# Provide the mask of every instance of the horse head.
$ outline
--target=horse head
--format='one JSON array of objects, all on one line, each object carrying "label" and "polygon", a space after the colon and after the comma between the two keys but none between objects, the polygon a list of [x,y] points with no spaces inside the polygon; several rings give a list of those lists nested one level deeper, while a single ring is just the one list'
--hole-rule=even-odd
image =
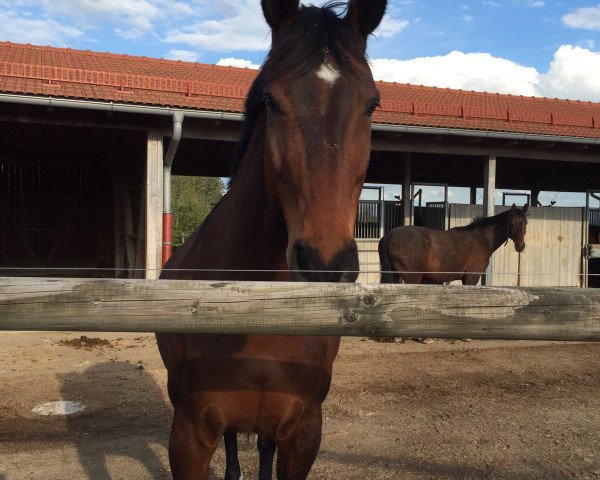
[{"label": "horse head", "polygon": [[358,254],[353,235],[358,200],[370,158],[371,117],[380,98],[365,56],[367,37],[378,25],[385,12],[386,0],[350,0],[345,16],[340,16],[330,7],[299,6],[298,0],[262,0],[263,14],[272,30],[272,49],[248,95],[247,110],[254,98],[254,113],[264,129],[263,169],[267,193],[271,201],[279,205],[285,221],[287,232],[286,256],[292,279],[299,281],[355,281],[358,274]]},{"label": "horse head", "polygon": [[512,239],[515,245],[515,249],[518,253],[524,251],[526,245],[525,242],[525,238],[527,223],[526,215],[528,208],[527,204],[520,209],[513,204],[510,211],[508,230],[508,238]]}]

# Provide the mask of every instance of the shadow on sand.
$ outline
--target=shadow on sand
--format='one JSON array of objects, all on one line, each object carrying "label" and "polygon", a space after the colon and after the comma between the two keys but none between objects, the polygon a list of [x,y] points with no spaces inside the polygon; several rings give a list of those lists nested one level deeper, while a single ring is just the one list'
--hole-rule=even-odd
[{"label": "shadow on sand", "polygon": [[[110,457],[118,458],[121,465],[141,464],[149,474],[143,478],[158,480],[171,479],[166,453],[172,414],[171,407],[165,402],[161,389],[152,376],[139,365],[126,362],[106,362],[94,365],[82,372],[72,372],[60,376],[62,398],[83,403],[87,407],[83,413],[65,417],[71,437],[77,449],[81,465],[90,480],[112,480],[108,463]],[[119,472],[119,478],[128,478],[127,472]],[[137,477],[134,473],[130,478]]]}]

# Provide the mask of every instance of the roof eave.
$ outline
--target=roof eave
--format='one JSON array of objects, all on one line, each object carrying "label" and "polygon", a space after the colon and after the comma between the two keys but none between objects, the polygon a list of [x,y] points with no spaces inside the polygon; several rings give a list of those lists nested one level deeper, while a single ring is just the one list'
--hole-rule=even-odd
[{"label": "roof eave", "polygon": [[557,135],[508,132],[504,132],[488,130],[468,129],[441,127],[431,127],[408,125],[394,124],[372,123],[372,131],[400,133],[408,133],[441,136],[455,136],[502,139],[529,141],[536,141],[587,144],[596,145],[600,144],[600,138],[588,137],[561,136]]}]

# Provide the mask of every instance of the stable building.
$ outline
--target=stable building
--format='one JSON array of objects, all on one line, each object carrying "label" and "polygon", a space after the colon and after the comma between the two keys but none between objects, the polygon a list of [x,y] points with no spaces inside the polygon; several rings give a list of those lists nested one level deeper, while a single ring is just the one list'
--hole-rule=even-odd
[{"label": "stable building", "polygon": [[[164,257],[169,254],[170,175],[227,176],[243,115],[244,97],[257,71],[248,69],[2,42],[0,52],[0,275],[158,278]],[[585,192],[596,196],[600,190],[600,103],[492,94],[377,82],[383,99],[373,118],[372,156],[366,182],[402,185],[402,198],[395,202],[363,203],[358,213],[357,238],[361,246],[363,281],[377,281],[376,238],[388,228],[418,221],[441,229],[463,224],[473,216],[494,214],[494,189],[528,189],[534,206],[540,191]],[[600,215],[589,208],[532,207],[525,252],[518,254],[505,247],[495,255],[492,284],[586,286],[598,251],[593,229],[600,225]],[[485,189],[484,205],[452,205],[447,203],[416,208],[410,186],[417,184],[436,184]]]}]

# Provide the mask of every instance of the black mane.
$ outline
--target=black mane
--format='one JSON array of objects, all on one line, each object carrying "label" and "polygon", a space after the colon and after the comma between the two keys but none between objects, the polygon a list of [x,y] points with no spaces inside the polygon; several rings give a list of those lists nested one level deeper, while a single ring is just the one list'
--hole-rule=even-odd
[{"label": "black mane", "polygon": [[240,137],[236,145],[230,176],[230,188],[249,143],[260,113],[265,106],[262,98],[265,85],[269,82],[289,75],[301,76],[317,68],[322,63],[325,52],[332,55],[340,69],[349,71],[350,58],[364,57],[366,44],[364,39],[344,21],[341,15],[346,12],[337,13],[341,7],[345,7],[346,3],[330,2],[322,7],[302,6],[297,17],[279,32],[277,41],[269,53],[250,89],[245,101],[245,114],[241,129]]},{"label": "black mane", "polygon": [[511,208],[505,211],[490,217],[482,217],[476,218],[473,222],[468,225],[461,227],[457,227],[462,229],[469,230],[479,227],[494,225],[502,222],[507,223],[511,214]]}]

